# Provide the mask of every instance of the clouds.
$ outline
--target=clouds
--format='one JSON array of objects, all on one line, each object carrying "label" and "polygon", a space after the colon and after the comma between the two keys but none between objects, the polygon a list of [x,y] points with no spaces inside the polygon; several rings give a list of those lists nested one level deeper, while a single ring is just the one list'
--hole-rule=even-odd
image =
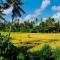
[{"label": "clouds", "polygon": [[60,6],[52,6],[52,10],[55,11],[60,11]]},{"label": "clouds", "polygon": [[[51,9],[51,14],[53,14],[53,16],[50,17],[55,18],[55,20],[60,20],[60,5],[51,5],[51,4],[52,0],[43,0],[41,6],[32,13],[34,14],[29,14],[24,18],[27,19],[31,19],[31,18],[39,16],[41,14],[42,14],[43,11],[50,5],[52,6],[50,7]],[[43,16],[43,20],[46,20],[46,16],[45,19]],[[55,11],[54,15],[53,13],[52,12]],[[53,3],[52,2],[52,4],[53,4]],[[57,3],[56,2],[56,4],[57,4]],[[59,3],[58,2],[58,4],[59,4]],[[48,16],[47,15],[47,17],[48,17]]]},{"label": "clouds", "polygon": [[[51,17],[53,18],[57,21],[56,22],[59,20],[60,22],[60,5],[55,5],[53,6],[52,6],[51,10],[54,11],[55,11],[55,14]],[[59,3],[58,2],[58,4],[59,4]]]},{"label": "clouds", "polygon": [[60,12],[58,12],[51,17],[54,18],[57,22],[59,20],[60,22]]},{"label": "clouds", "polygon": [[28,20],[33,19],[33,18],[38,16],[45,10],[48,5],[50,5],[50,0],[43,0],[41,6],[32,13],[34,14],[29,14],[23,19],[27,20],[26,19]]},{"label": "clouds", "polygon": [[29,20],[30,22],[33,21],[34,21],[34,15],[33,17],[30,13],[29,15],[25,16],[23,20],[25,21]]},{"label": "clouds", "polygon": [[58,11],[51,17],[53,18],[57,21],[60,20],[60,6],[52,6],[52,10],[54,11]]},{"label": "clouds", "polygon": [[43,0],[41,6],[37,9],[34,11],[33,16],[35,16],[35,17],[41,14],[42,11],[49,5],[50,5],[50,0]]},{"label": "clouds", "polygon": [[7,14],[11,13],[11,12],[13,8],[12,5],[10,8],[3,11],[3,13]]},{"label": "clouds", "polygon": [[28,20],[26,19],[31,20],[29,19],[34,17],[33,16],[29,14],[30,15],[28,15],[23,19]]},{"label": "clouds", "polygon": [[41,7],[41,10],[44,10],[49,4],[50,6],[50,0],[43,0]]}]

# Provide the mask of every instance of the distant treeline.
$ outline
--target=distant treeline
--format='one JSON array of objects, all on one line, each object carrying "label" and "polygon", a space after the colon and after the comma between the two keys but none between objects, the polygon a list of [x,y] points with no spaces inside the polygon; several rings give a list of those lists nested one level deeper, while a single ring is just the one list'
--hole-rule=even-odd
[{"label": "distant treeline", "polygon": [[36,18],[34,21],[29,21],[31,20],[25,21],[22,23],[19,22],[19,20],[15,20],[13,24],[10,22],[4,23],[0,22],[0,31],[7,31],[5,32],[9,31],[11,25],[12,28],[11,31],[14,32],[23,32],[36,33],[40,32],[45,33],[59,33],[60,31],[60,22],[59,21],[55,22],[57,21],[53,18],[49,18],[44,21],[43,20],[43,19],[40,20]]}]

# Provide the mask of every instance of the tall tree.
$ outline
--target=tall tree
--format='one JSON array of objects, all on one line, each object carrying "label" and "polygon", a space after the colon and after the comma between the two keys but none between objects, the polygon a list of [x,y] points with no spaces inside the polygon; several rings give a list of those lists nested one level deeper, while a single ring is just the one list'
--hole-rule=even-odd
[{"label": "tall tree", "polygon": [[46,21],[46,26],[48,30],[48,32],[53,32],[55,28],[54,23],[55,25],[55,21],[54,18],[48,18]]},{"label": "tall tree", "polygon": [[45,32],[46,24],[41,18],[41,23],[39,24],[40,30],[41,32]]},{"label": "tall tree", "polygon": [[13,7],[12,12],[12,24],[15,16],[16,18],[17,16],[21,17],[21,12],[25,13],[23,9],[22,10],[21,5],[24,5],[26,3],[22,2],[20,1],[22,0],[6,0],[6,2],[4,8],[5,9],[6,9],[12,6]]},{"label": "tall tree", "polygon": [[49,27],[53,27],[54,26],[54,22],[55,22],[54,18],[48,18],[46,21],[47,26]]}]

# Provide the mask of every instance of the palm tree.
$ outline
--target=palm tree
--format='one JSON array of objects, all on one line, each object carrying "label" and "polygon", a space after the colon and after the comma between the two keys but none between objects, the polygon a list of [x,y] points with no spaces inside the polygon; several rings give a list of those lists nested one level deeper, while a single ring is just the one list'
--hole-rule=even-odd
[{"label": "palm tree", "polygon": [[[3,3],[3,8],[4,10],[9,8],[12,7],[13,7],[12,12],[12,24],[13,26],[13,22],[14,18],[19,16],[20,18],[21,16],[21,12],[25,13],[23,9],[22,10],[21,5],[24,5],[26,3],[22,2],[20,1],[22,0],[5,0],[7,1]],[[10,25],[10,29],[9,32],[11,31],[12,27]],[[11,34],[9,34],[9,35],[10,35]]]},{"label": "palm tree", "polygon": [[[26,3],[22,2],[20,1],[22,0],[6,0],[6,4],[5,2],[4,5],[3,9],[7,9],[11,7],[12,6],[13,7],[12,12],[12,24],[13,26],[13,22],[14,18],[19,16],[20,18],[21,16],[21,12],[25,13],[23,9],[22,10],[21,5],[24,5]],[[10,29],[9,32],[11,31],[12,27],[10,25]],[[9,35],[10,35],[11,34],[9,34]]]},{"label": "palm tree", "polygon": [[2,6],[3,2],[4,1],[0,0],[0,20],[2,20],[6,22],[5,18],[2,16],[6,15],[3,13],[3,4]]},{"label": "palm tree", "polygon": [[40,29],[41,32],[45,32],[46,24],[41,17],[41,21],[39,25]]},{"label": "palm tree", "polygon": [[23,9],[22,10],[21,5],[24,5],[26,3],[22,2],[20,1],[22,0],[6,0],[6,2],[1,0],[0,1],[0,19],[2,19],[6,21],[3,17],[3,15],[5,15],[3,12],[2,14],[3,10],[10,8],[12,6],[13,7],[12,12],[12,25],[13,23],[14,18],[19,16],[20,18],[21,16],[21,12],[25,13]]},{"label": "palm tree", "polygon": [[4,9],[10,8],[12,6],[13,7],[12,12],[12,25],[13,23],[14,17],[18,17],[17,16],[21,17],[21,12],[25,13],[24,10],[19,6],[26,4],[23,2],[20,1],[22,0],[6,0],[6,3],[4,3]]},{"label": "palm tree", "polygon": [[5,18],[3,16],[6,14],[2,13],[2,11],[0,11],[0,19],[6,22]]}]

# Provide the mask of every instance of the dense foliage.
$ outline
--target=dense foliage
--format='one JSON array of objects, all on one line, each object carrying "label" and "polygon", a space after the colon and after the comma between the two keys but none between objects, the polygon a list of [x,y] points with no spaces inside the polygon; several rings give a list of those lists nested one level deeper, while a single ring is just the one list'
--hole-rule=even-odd
[{"label": "dense foliage", "polygon": [[[30,33],[37,33],[37,32],[42,32],[42,33],[57,33],[60,32],[60,22],[58,21],[56,22],[56,20],[54,18],[48,18],[47,20],[44,21],[41,19],[41,21],[39,22],[39,20],[37,20],[38,22],[36,22],[36,20],[33,21],[30,21],[28,20],[28,21],[25,21],[23,23],[20,23],[19,19],[18,20],[16,20],[13,22],[13,26],[11,22],[3,23],[2,22],[0,23],[0,31],[9,31],[10,25],[12,29],[11,30],[12,32],[30,32]],[[39,23],[39,24],[38,23]],[[38,25],[37,25],[38,24]]]},{"label": "dense foliage", "polygon": [[[33,52],[28,52],[27,50],[32,47],[18,47],[18,48],[12,45],[14,44],[10,43],[10,39],[12,39],[5,36],[0,35],[1,39],[0,40],[1,41],[0,48],[0,60],[60,60],[60,49],[57,48],[57,49],[52,50],[50,46],[48,45],[47,44],[42,47],[43,48],[39,50],[41,51]],[[6,38],[5,39],[5,37],[6,37]]]}]

